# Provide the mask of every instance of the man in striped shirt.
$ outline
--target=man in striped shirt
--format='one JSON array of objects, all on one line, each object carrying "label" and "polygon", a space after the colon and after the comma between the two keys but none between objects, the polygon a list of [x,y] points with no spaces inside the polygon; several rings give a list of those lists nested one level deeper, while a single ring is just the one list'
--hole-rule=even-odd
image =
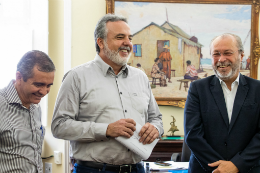
[{"label": "man in striped shirt", "polygon": [[11,81],[8,86],[0,90],[0,165],[0,173],[43,173],[41,154],[43,141],[45,132],[44,128],[41,124],[41,110],[39,104],[42,97],[49,93],[51,85],[53,84],[55,67],[52,61],[48,56],[48,55],[40,51],[35,50],[28,52],[22,57],[17,66],[16,79]]}]

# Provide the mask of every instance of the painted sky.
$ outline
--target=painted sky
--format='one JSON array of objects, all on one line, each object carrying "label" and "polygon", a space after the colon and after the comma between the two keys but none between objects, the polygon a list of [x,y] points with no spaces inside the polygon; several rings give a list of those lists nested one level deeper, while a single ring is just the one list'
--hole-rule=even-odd
[{"label": "painted sky", "polygon": [[[166,3],[158,3],[136,2],[121,2],[115,1],[115,13],[122,15],[128,18],[128,21],[133,34],[137,32],[152,22],[161,25],[167,20],[166,15],[166,10],[167,8],[169,22],[180,27],[184,31],[191,36],[196,36],[199,42],[204,46],[202,49],[203,58],[210,58],[209,49],[209,44],[212,38],[223,33],[232,33],[236,34],[241,37],[243,43],[244,42],[251,28],[251,5],[238,5],[194,4]],[[249,57],[250,51],[250,34],[244,46],[245,50],[245,55]]]}]

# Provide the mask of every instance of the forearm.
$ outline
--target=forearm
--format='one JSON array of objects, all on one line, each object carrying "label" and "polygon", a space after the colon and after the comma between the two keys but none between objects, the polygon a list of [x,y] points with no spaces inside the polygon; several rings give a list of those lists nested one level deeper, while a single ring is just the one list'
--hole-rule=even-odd
[{"label": "forearm", "polygon": [[76,121],[72,119],[61,118],[57,118],[52,122],[51,129],[54,137],[61,139],[67,140],[78,141],[85,141],[89,142],[98,141],[105,141],[109,139],[106,136],[106,132],[108,124],[103,123],[85,122],[80,121]]},{"label": "forearm", "polygon": [[250,142],[244,150],[237,153],[230,161],[238,168],[240,172],[248,172],[253,166],[259,162],[260,156],[260,151],[259,147],[260,139],[260,135],[258,132],[252,139]]}]

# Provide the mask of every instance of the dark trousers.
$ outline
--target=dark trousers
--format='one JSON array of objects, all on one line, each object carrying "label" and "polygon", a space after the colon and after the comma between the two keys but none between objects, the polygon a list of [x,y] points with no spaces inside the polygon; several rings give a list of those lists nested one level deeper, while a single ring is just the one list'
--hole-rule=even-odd
[{"label": "dark trousers", "polygon": [[[116,173],[111,171],[106,171],[105,168],[105,163],[103,169],[101,170],[97,169],[84,166],[80,165],[76,163],[74,165],[74,169],[73,173]],[[137,169],[136,171],[131,171],[131,173],[145,173],[144,167],[142,165],[138,164]]]}]

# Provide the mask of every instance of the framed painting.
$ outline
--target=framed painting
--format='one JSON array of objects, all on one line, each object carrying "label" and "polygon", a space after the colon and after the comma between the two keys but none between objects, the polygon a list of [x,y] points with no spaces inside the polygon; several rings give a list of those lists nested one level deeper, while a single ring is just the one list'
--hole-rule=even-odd
[{"label": "framed painting", "polygon": [[[211,41],[214,37],[224,33],[232,33],[238,35],[242,40],[245,50],[244,52],[245,56],[240,65],[240,70],[241,74],[257,79],[258,61],[260,54],[258,26],[259,28],[259,10],[260,0],[228,0],[204,0],[200,1],[196,0],[107,0],[107,13],[115,13],[126,17],[133,35],[132,44],[133,42],[133,51],[127,65],[139,68],[145,72],[149,79],[153,93],[157,101],[158,105],[171,105],[184,108],[187,95],[190,83],[194,81],[214,74],[211,62],[210,50],[209,46]],[[194,73],[197,73],[198,79],[184,79],[184,76],[190,63],[193,68]]]}]

